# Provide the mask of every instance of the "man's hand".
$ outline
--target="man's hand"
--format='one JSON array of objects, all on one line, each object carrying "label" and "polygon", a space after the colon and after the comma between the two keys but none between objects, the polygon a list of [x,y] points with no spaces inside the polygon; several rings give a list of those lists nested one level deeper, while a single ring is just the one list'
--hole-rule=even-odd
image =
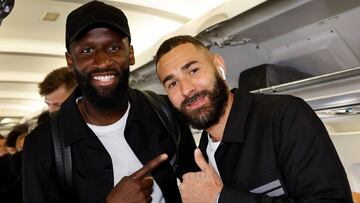
[{"label": "man's hand", "polygon": [[180,191],[183,203],[214,203],[218,194],[219,194],[223,186],[221,179],[214,169],[206,162],[200,150],[196,149],[194,153],[195,160],[197,164],[201,170],[200,172],[193,172],[187,173],[183,175],[183,181],[180,187]]},{"label": "man's hand", "polygon": [[106,201],[108,203],[120,203],[124,202],[129,203],[138,203],[151,202],[151,197],[153,182],[153,177],[149,176],[150,172],[157,167],[169,157],[165,154],[161,154],[149,162],[140,169],[132,174],[133,175],[123,177],[107,196]]}]

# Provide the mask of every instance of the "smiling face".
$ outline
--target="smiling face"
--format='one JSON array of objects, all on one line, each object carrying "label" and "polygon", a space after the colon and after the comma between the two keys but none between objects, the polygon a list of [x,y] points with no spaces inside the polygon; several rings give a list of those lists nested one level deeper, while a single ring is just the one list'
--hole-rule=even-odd
[{"label": "smiling face", "polygon": [[66,57],[69,69],[75,73],[79,86],[82,90],[84,95],[88,101],[96,106],[100,110],[110,110],[126,100],[129,75],[129,65],[135,64],[133,49],[129,44],[128,39],[113,30],[106,28],[94,28],[86,33],[78,40],[73,43],[70,47],[70,53],[66,53]]},{"label": "smiling face", "polygon": [[157,71],[159,79],[164,86],[170,100],[176,108],[194,128],[201,129],[206,129],[218,122],[221,116],[223,115],[228,97],[228,88],[218,72],[217,66],[223,66],[223,59],[218,55],[212,55],[206,48],[196,47],[190,43],[185,43],[174,48],[160,58],[157,64]]}]

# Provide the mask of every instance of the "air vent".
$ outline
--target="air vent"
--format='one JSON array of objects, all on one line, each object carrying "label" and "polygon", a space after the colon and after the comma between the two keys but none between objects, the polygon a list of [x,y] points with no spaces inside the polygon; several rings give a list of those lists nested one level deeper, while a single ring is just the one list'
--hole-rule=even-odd
[{"label": "air vent", "polygon": [[44,21],[46,21],[55,22],[58,18],[60,15],[59,13],[50,12],[46,12],[41,19]]}]

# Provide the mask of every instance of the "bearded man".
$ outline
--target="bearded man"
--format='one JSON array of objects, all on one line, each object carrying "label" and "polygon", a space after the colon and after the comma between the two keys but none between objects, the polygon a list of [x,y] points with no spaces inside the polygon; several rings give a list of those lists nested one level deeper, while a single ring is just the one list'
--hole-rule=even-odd
[{"label": "bearded man", "polygon": [[[51,124],[47,119],[25,139],[23,165],[24,203],[53,203],[76,202],[93,203],[98,202],[117,203],[154,202],[158,203],[169,202],[182,202],[177,185],[177,177],[181,179],[182,174],[196,168],[192,153],[195,148],[195,141],[186,125],[182,125],[182,134],[178,149],[161,121],[144,96],[142,92],[128,87],[129,74],[129,66],[135,63],[134,51],[131,43],[131,37],[126,16],[120,9],[98,1],[91,1],[74,10],[68,15],[66,25],[66,59],[68,68],[76,77],[78,85],[71,95],[62,105],[58,113],[59,117],[59,125],[65,147],[71,147],[72,175],[73,188],[68,188],[62,184],[57,175],[54,151],[51,136]],[[172,163],[177,163],[175,168]]]},{"label": "bearded man", "polygon": [[202,203],[219,202],[223,203],[238,202],[256,203],[285,202],[312,202],[316,203],[345,202],[352,202],[350,189],[344,169],[324,126],[314,112],[302,99],[286,95],[271,95],[253,94],[237,89],[229,90],[225,82],[225,74],[226,68],[224,60],[220,55],[211,53],[201,42],[190,36],[176,36],[163,42],[156,54],[156,62],[158,78],[163,85],[173,105],[190,125],[199,129],[204,129],[200,140],[199,149],[195,150],[194,158],[201,171],[188,173],[183,176],[183,181],[180,186],[181,196],[184,203]]}]

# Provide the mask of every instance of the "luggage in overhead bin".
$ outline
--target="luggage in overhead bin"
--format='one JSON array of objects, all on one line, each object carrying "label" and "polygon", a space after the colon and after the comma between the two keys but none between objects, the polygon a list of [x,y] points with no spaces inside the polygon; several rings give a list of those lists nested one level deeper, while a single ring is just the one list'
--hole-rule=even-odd
[{"label": "luggage in overhead bin", "polygon": [[261,64],[263,65],[256,66],[245,70],[240,73],[239,77],[238,86],[240,89],[244,89],[248,91],[257,90],[263,88],[274,86],[286,83],[311,77],[311,75],[301,72],[296,69],[291,67],[275,65],[271,64]]}]

